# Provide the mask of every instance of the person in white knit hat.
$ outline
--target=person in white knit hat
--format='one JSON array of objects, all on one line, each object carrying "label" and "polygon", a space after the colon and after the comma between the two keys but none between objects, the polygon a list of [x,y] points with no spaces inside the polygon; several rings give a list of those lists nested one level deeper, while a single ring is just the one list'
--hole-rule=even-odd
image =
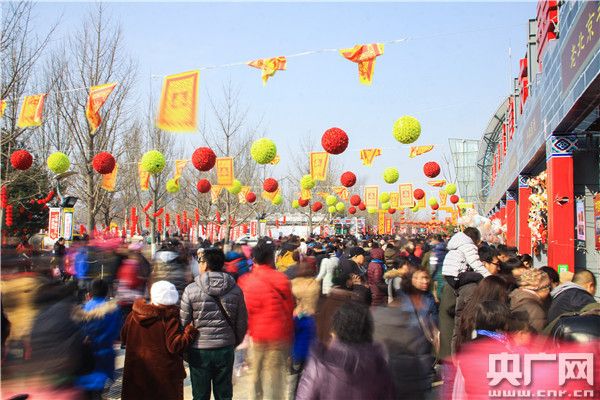
[{"label": "person in white knit hat", "polygon": [[166,399],[179,400],[183,399],[183,381],[186,376],[183,364],[182,353],[197,336],[198,331],[193,325],[189,324],[182,330],[179,322],[178,291],[172,283],[165,281],[156,281],[150,289],[151,303],[146,303],[144,299],[138,299],[134,302],[132,311],[127,318],[121,332],[121,339],[126,347],[125,362],[123,376],[122,399],[126,400],[137,399]]}]

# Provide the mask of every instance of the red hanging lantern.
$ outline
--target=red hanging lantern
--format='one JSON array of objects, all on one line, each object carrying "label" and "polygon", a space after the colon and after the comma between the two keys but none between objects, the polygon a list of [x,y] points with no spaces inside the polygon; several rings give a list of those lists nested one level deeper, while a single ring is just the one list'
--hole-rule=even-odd
[{"label": "red hanging lantern", "polygon": [[219,223],[221,223],[221,215],[219,211],[216,211],[215,215],[217,223],[221,224]]},{"label": "red hanging lantern", "polygon": [[194,218],[195,224],[198,224],[199,222],[200,217],[199,210],[198,208],[195,208],[194,213]]},{"label": "red hanging lantern", "polygon": [[4,209],[8,204],[8,196],[7,189],[6,185],[2,185],[1,189],[0,190],[0,207]]},{"label": "red hanging lantern", "polygon": [[155,218],[161,216],[164,210],[164,208],[163,207],[159,208],[154,214],[153,212],[153,217]]},{"label": "red hanging lantern", "polygon": [[353,206],[357,206],[361,203],[361,199],[359,195],[352,195],[350,198],[350,204]]},{"label": "red hanging lantern", "polygon": [[358,206],[358,207],[360,211],[364,211],[366,210],[366,206],[362,201]]},{"label": "red hanging lantern", "polygon": [[15,150],[11,155],[10,160],[11,164],[15,169],[20,170],[25,170],[29,169],[32,165],[33,159],[32,155],[26,150]]},{"label": "red hanging lantern", "polygon": [[284,215],[282,220],[282,224],[284,224],[285,226],[286,222],[286,216]]},{"label": "red hanging lantern", "polygon": [[150,208],[153,204],[153,201],[151,200],[144,206],[143,211],[145,213],[147,213]]},{"label": "red hanging lantern", "polygon": [[9,204],[6,207],[5,222],[6,226],[11,227],[13,224],[13,206]]},{"label": "red hanging lantern", "polygon": [[426,163],[425,163],[423,167],[423,171],[426,176],[430,178],[434,178],[438,176],[439,175],[441,170],[439,165],[437,162],[431,161]]},{"label": "red hanging lantern", "polygon": [[423,199],[425,195],[425,192],[421,189],[415,189],[413,193],[415,199],[418,200]]},{"label": "red hanging lantern", "polygon": [[192,156],[192,162],[195,168],[201,171],[207,171],[211,170],[214,166],[216,162],[216,155],[213,150],[207,147],[200,147],[195,150]]},{"label": "red hanging lantern", "polygon": [[323,206],[324,205],[320,202],[318,201],[312,204],[312,210],[313,212],[317,212],[321,210]]},{"label": "red hanging lantern", "polygon": [[162,218],[158,218],[157,220],[157,224],[158,232],[161,233],[163,232],[163,220]]},{"label": "red hanging lantern", "polygon": [[116,165],[116,161],[112,154],[105,152],[100,152],[93,157],[92,163],[93,169],[97,172],[101,174],[107,174],[112,173]]},{"label": "red hanging lantern", "polygon": [[389,214],[394,214],[396,211],[396,209],[394,208],[389,208],[388,211]]},{"label": "red hanging lantern", "polygon": [[456,204],[458,203],[460,199],[458,195],[451,195],[450,197],[450,201],[452,204]]},{"label": "red hanging lantern", "polygon": [[181,218],[180,214],[176,214],[176,226],[179,228],[181,228]]},{"label": "red hanging lantern", "polygon": [[146,213],[145,218],[145,228],[150,228],[150,219],[148,215]]},{"label": "red hanging lantern", "polygon": [[131,215],[132,221],[135,221],[137,216],[137,211],[136,207],[132,207],[131,210]]},{"label": "red hanging lantern", "polygon": [[170,227],[170,214],[168,213],[166,213],[165,218],[165,226],[168,230],[168,227]]},{"label": "red hanging lantern", "polygon": [[353,206],[352,206],[348,208],[348,213],[351,214],[355,214],[357,211],[355,207]]},{"label": "red hanging lantern", "polygon": [[251,204],[255,202],[256,200],[256,194],[252,192],[248,192],[245,197],[246,201]]},{"label": "red hanging lantern", "polygon": [[321,143],[326,152],[333,154],[340,154],[345,151],[348,145],[349,141],[347,134],[342,129],[334,127],[329,129],[325,131],[322,137]]},{"label": "red hanging lantern", "polygon": [[340,181],[343,186],[348,188],[354,186],[356,182],[356,176],[353,172],[349,171],[345,171],[341,176]]},{"label": "red hanging lantern", "polygon": [[187,211],[185,209],[182,214],[182,221],[183,219],[185,225],[186,221],[188,221]]},{"label": "red hanging lantern", "polygon": [[437,203],[432,205],[431,204],[431,209],[434,210],[438,210],[439,208],[439,204]]},{"label": "red hanging lantern", "polygon": [[305,207],[309,204],[309,200],[300,198],[299,197],[298,202],[300,206],[301,207]]},{"label": "red hanging lantern", "polygon": [[206,179],[200,179],[197,183],[197,190],[201,193],[206,193],[210,192],[212,186],[210,182]]},{"label": "red hanging lantern", "polygon": [[267,178],[263,183],[263,188],[266,192],[271,193],[275,192],[278,188],[278,181],[272,178]]}]

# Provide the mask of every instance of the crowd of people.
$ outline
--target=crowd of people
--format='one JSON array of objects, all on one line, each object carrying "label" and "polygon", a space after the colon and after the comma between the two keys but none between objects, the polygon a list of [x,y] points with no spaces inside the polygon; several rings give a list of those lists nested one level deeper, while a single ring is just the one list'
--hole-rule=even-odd
[{"label": "crowd of people", "polygon": [[2,261],[2,374],[3,398],[99,399],[115,378],[115,357],[119,346],[125,350],[121,398],[126,399],[183,399],[187,363],[194,399],[233,399],[233,377],[248,371],[250,383],[248,393],[235,393],[236,398],[263,399],[432,399],[434,389],[441,399],[470,399],[489,398],[488,357],[491,351],[516,353],[576,344],[597,346],[600,335],[600,305],[597,301],[595,275],[584,268],[560,275],[551,267],[534,265],[532,257],[505,245],[492,246],[482,242],[477,228],[467,228],[449,237],[436,234],[425,236],[349,236],[260,238],[255,245],[202,242],[199,247],[174,239],[165,240],[153,256],[142,243],[93,240],[75,243],[68,248],[59,240],[51,254],[36,254],[30,249],[4,249]]}]

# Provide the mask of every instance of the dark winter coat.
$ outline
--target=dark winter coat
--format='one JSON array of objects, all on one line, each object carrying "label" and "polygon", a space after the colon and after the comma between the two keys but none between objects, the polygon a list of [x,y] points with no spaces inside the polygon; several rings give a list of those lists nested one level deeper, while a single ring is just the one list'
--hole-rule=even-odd
[{"label": "dark winter coat", "polygon": [[183,400],[183,381],[186,375],[183,364],[182,351],[192,343],[198,331],[192,326],[188,324],[182,332],[179,322],[179,308],[175,306],[159,306],[145,303],[141,298],[134,302],[132,311],[129,315],[121,331],[121,340],[126,346],[121,399],[126,400],[136,399],[145,400]]},{"label": "dark winter coat", "polygon": [[[206,272],[195,278],[194,282],[187,286],[181,299],[180,310],[181,325],[186,327],[190,322],[199,330],[199,334],[192,347],[202,349],[212,349],[239,345],[243,340],[246,333],[248,317],[243,294],[240,288],[236,284],[234,279],[230,274],[223,272]],[[215,300],[212,296],[219,298],[231,321],[234,325],[235,331],[230,326]]]},{"label": "dark winter coat", "polygon": [[532,291],[525,289],[519,288],[512,291],[509,295],[511,312],[518,320],[528,321],[531,326],[539,333],[541,333],[545,326],[547,321],[546,314],[542,300]]},{"label": "dark winter coat", "polygon": [[[372,300],[371,305],[387,304],[387,286],[383,278],[384,272],[383,251],[380,249],[374,249],[371,253],[373,257],[367,268],[367,280],[372,296]],[[374,257],[379,256],[381,257]]]},{"label": "dark winter coat", "polygon": [[584,307],[579,311],[566,313],[558,317],[548,325],[544,331],[544,334],[549,336],[553,341],[555,345],[565,341],[581,343],[589,343],[600,339],[600,303],[591,303]]},{"label": "dark winter coat", "polygon": [[552,321],[564,313],[578,311],[587,305],[596,302],[594,297],[590,294],[582,287],[572,282],[567,282],[558,286],[551,291],[552,302],[548,311],[547,319],[550,323]]},{"label": "dark winter coat", "polygon": [[316,316],[317,328],[317,336],[320,341],[327,344],[331,338],[331,331],[333,316],[340,307],[347,302],[354,301],[368,306],[371,302],[371,297],[370,290],[366,287],[362,285],[355,285],[350,289],[345,289],[338,287],[333,287],[327,296],[318,308]]},{"label": "dark winter coat", "polygon": [[354,400],[386,400],[395,398],[394,384],[381,345],[376,343],[360,344],[346,344],[334,339],[329,346],[318,344],[313,349],[301,377],[295,400],[335,399]]},{"label": "dark winter coat", "polygon": [[173,284],[176,288],[179,294],[179,298],[181,299],[182,294],[189,282],[188,279],[188,269],[185,264],[181,261],[179,254],[173,251],[166,250],[162,250],[155,253],[154,261],[155,261],[151,275],[151,279],[150,285],[161,280],[165,280]]}]

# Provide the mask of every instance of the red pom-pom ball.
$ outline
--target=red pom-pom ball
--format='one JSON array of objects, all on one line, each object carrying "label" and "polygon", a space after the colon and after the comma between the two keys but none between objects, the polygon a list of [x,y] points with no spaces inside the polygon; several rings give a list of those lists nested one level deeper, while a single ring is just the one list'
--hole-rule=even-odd
[{"label": "red pom-pom ball", "polygon": [[353,206],[357,206],[361,203],[361,199],[359,195],[352,195],[350,198],[350,204]]},{"label": "red pom-pom ball", "polygon": [[92,163],[93,169],[97,172],[104,175],[113,172],[116,164],[116,161],[112,154],[105,152],[100,152],[93,157]]},{"label": "red pom-pom ball", "polygon": [[389,208],[388,211],[389,214],[394,214],[396,211],[396,209],[394,208]]},{"label": "red pom-pom ball", "polygon": [[317,212],[322,209],[323,205],[322,203],[317,201],[318,202],[313,203],[312,207],[312,211],[315,212]]},{"label": "red pom-pom ball", "polygon": [[249,203],[254,203],[256,200],[256,194],[253,192],[248,192],[245,197],[246,201]]},{"label": "red pom-pom ball", "polygon": [[200,179],[197,184],[197,190],[201,193],[208,193],[211,189],[212,186],[210,182],[206,179]]},{"label": "red pom-pom ball", "polygon": [[309,204],[309,200],[308,199],[304,199],[300,198],[299,197],[298,202],[300,206],[301,207],[305,207]]},{"label": "red pom-pom ball", "polygon": [[450,197],[450,201],[453,205],[454,204],[458,203],[460,199],[458,195],[451,195]]},{"label": "red pom-pom ball", "polygon": [[362,201],[358,206],[359,210],[363,211],[366,210],[366,206]]},{"label": "red pom-pom ball", "polygon": [[275,192],[278,188],[278,181],[272,178],[267,178],[263,183],[263,188],[266,192],[271,193]]},{"label": "red pom-pom ball", "polygon": [[425,192],[421,189],[415,189],[413,194],[415,199],[418,200],[422,199],[425,195]]},{"label": "red pom-pom ball", "polygon": [[431,205],[431,209],[434,210],[438,210],[439,208],[439,204],[436,203],[436,204]]},{"label": "red pom-pom ball", "polygon": [[192,155],[192,162],[195,168],[201,171],[208,171],[213,168],[216,162],[216,155],[213,150],[207,147],[198,147]]},{"label": "red pom-pom ball", "polygon": [[349,140],[347,135],[342,129],[334,127],[329,129],[325,131],[322,137],[322,145],[326,152],[333,154],[339,154],[345,151],[348,145]]},{"label": "red pom-pom ball", "polygon": [[438,176],[440,172],[440,168],[439,164],[433,161],[431,161],[424,164],[423,169],[425,175],[430,178],[434,178]]},{"label": "red pom-pom ball", "polygon": [[353,172],[349,171],[345,171],[341,176],[340,180],[342,185],[349,188],[350,187],[354,186],[356,182],[356,176]]},{"label": "red pom-pom ball", "polygon": [[11,164],[15,169],[20,170],[25,170],[29,169],[32,165],[33,159],[32,155],[26,150],[15,150],[11,155],[10,160]]},{"label": "red pom-pom ball", "polygon": [[348,213],[351,214],[355,214],[357,211],[355,207],[353,206],[352,206],[348,208]]}]

